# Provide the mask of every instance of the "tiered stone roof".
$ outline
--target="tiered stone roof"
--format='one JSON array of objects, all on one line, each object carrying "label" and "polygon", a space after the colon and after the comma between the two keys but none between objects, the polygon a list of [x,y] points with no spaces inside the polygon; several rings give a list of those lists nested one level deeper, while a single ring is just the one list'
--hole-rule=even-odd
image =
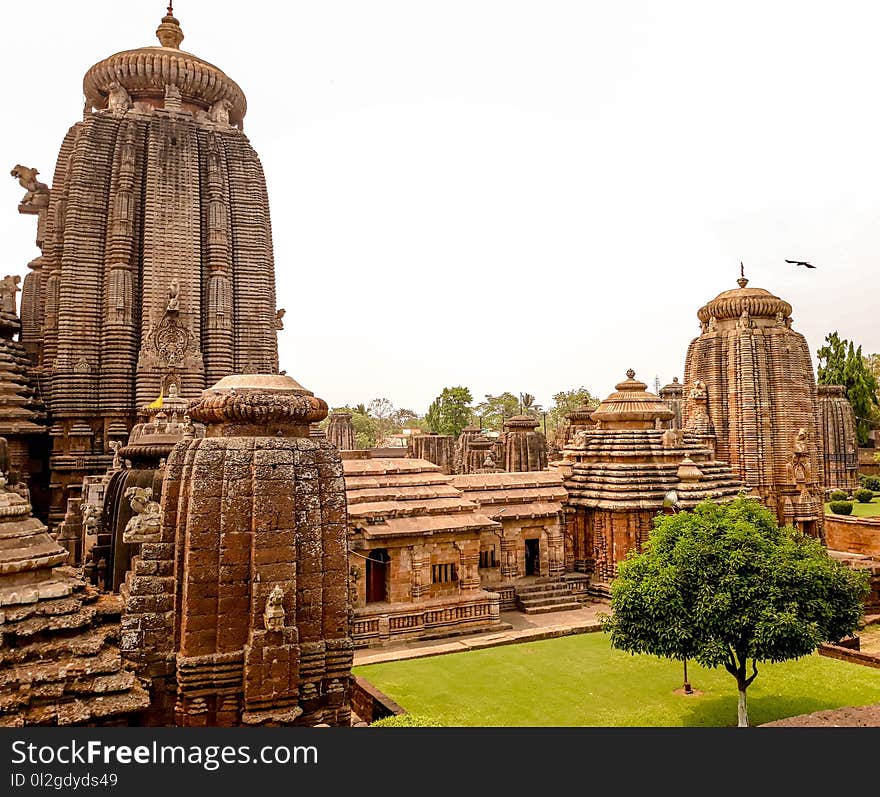
[{"label": "tiered stone roof", "polygon": [[457,475],[452,483],[468,499],[478,504],[480,510],[493,520],[535,518],[552,516],[561,512],[567,496],[560,474],[555,471],[533,471],[529,472],[509,472]]},{"label": "tiered stone roof", "polygon": [[571,505],[616,511],[639,510],[660,511],[669,491],[676,491],[680,508],[691,508],[704,499],[722,500],[734,498],[742,489],[741,482],[727,464],[715,461],[711,449],[703,445],[698,435],[684,431],[658,428],[660,422],[671,420],[673,413],[629,371],[627,380],[616,385],[616,392],[610,395],[592,415],[598,427],[580,432],[563,453],[570,473],[565,482]]},{"label": "tiered stone roof", "polygon": [[82,580],[78,572],[61,565],[69,553],[50,537],[45,526],[30,514],[31,507],[23,497],[6,489],[5,484],[0,489],[0,677],[0,726],[47,725],[81,725],[126,723],[129,714],[146,708],[150,699],[133,674],[123,669],[117,644],[122,606],[119,597],[100,595]]},{"label": "tiered stone roof", "polygon": [[416,535],[428,536],[435,533],[460,531],[474,533],[497,528],[497,524],[483,513],[475,502],[466,497],[453,483],[453,477],[441,472],[439,467],[425,460],[400,458],[354,459],[343,458],[343,465],[345,476],[349,524],[361,531],[366,539],[385,537]]}]

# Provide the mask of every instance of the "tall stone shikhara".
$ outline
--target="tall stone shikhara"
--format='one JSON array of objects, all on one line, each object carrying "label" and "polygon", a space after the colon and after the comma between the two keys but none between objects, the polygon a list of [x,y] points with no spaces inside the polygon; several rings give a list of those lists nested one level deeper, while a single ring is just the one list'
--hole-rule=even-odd
[{"label": "tall stone shikhara", "polygon": [[258,156],[241,130],[247,102],[241,88],[217,67],[179,48],[184,35],[170,11],[156,31],[161,45],[117,53],[89,68],[83,82],[86,105],[83,120],[72,126],[62,144],[50,190],[25,169],[16,175],[28,190],[20,210],[38,215],[42,256],[33,262],[22,291],[22,345],[32,356],[41,391],[51,416],[53,502],[50,520],[63,515],[67,486],[106,468],[111,458],[109,442],[125,439],[136,418],[136,408],[176,386],[181,397],[192,398],[227,374],[277,372],[277,329],[282,328],[276,311],[272,240],[266,184]]},{"label": "tall stone shikhara", "polygon": [[858,444],[856,420],[853,409],[846,395],[846,388],[841,385],[818,385],[818,392],[822,437],[824,445],[824,478],[826,490],[839,489],[850,491],[858,488]]},{"label": "tall stone shikhara", "polygon": [[765,290],[747,287],[749,281],[742,277],[737,289],[725,291],[698,311],[702,334],[690,343],[685,366],[685,428],[714,443],[716,458],[730,463],[746,486],[761,496],[766,505],[775,511],[780,522],[794,525],[811,534],[821,535],[823,514],[823,449],[816,385],[806,339],[792,329],[791,304]]}]

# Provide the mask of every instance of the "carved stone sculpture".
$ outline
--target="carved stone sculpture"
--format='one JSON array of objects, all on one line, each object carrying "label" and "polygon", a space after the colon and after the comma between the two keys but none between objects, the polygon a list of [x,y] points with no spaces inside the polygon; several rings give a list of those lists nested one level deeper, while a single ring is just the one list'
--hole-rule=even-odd
[{"label": "carved stone sculpture", "polygon": [[222,98],[212,105],[209,111],[209,118],[217,124],[228,125],[230,118],[230,112],[233,106],[232,102],[226,98]]},{"label": "carved stone sculpture", "polygon": [[26,193],[20,202],[21,206],[47,207],[49,203],[50,193],[49,187],[44,183],[37,180],[38,170],[26,167],[19,164],[14,167],[11,171],[11,176],[17,178],[22,188],[26,189]]},{"label": "carved stone sculpture", "polygon": [[13,315],[17,315],[16,298],[16,293],[20,291],[19,284],[21,280],[20,276],[16,275],[6,275],[0,282],[0,311]]},{"label": "carved stone sculpture", "polygon": [[125,492],[125,497],[130,499],[131,508],[135,513],[126,526],[122,541],[129,544],[134,543],[153,542],[159,539],[161,528],[161,513],[160,504],[152,500],[153,492],[152,488],[136,487],[130,487]]},{"label": "carved stone sculpture", "polygon": [[264,612],[264,625],[267,631],[279,631],[283,630],[285,621],[285,610],[283,605],[284,595],[284,591],[280,585],[276,585],[269,594]]},{"label": "carved stone sculpture", "polygon": [[276,311],[275,318],[273,323],[276,330],[284,330],[283,318],[286,312],[286,309],[281,308]]},{"label": "carved stone sculpture", "polygon": [[118,82],[112,81],[108,87],[108,96],[107,105],[108,109],[118,115],[124,115],[132,106],[132,100],[126,89],[121,86]]}]

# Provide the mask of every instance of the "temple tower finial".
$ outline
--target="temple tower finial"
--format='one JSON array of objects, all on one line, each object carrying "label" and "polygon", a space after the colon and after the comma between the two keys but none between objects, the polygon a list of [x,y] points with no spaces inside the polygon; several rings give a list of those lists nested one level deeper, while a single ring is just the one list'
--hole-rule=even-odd
[{"label": "temple tower finial", "polygon": [[744,265],[741,260],[740,267],[741,271],[741,275],[737,282],[740,288],[745,288],[748,283],[748,279],[745,277],[744,270]]},{"label": "temple tower finial", "polygon": [[162,47],[178,49],[184,38],[184,36],[178,20],[174,17],[173,8],[173,2],[169,0],[166,14],[162,19],[156,33]]}]

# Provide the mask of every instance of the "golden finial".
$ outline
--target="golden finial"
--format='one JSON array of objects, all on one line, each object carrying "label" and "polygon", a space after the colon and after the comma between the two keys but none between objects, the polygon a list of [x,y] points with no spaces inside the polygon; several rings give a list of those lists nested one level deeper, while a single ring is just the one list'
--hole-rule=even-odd
[{"label": "golden finial", "polygon": [[174,17],[173,10],[173,2],[169,2],[166,15],[162,19],[156,33],[162,47],[178,49],[185,36],[180,28],[179,21]]},{"label": "golden finial", "polygon": [[745,288],[748,283],[748,279],[745,278],[743,261],[742,260],[740,264],[741,270],[741,275],[737,282],[740,288]]},{"label": "golden finial", "polygon": [[629,369],[627,370],[626,375],[628,379],[633,380],[635,377],[635,373],[634,369]]}]

